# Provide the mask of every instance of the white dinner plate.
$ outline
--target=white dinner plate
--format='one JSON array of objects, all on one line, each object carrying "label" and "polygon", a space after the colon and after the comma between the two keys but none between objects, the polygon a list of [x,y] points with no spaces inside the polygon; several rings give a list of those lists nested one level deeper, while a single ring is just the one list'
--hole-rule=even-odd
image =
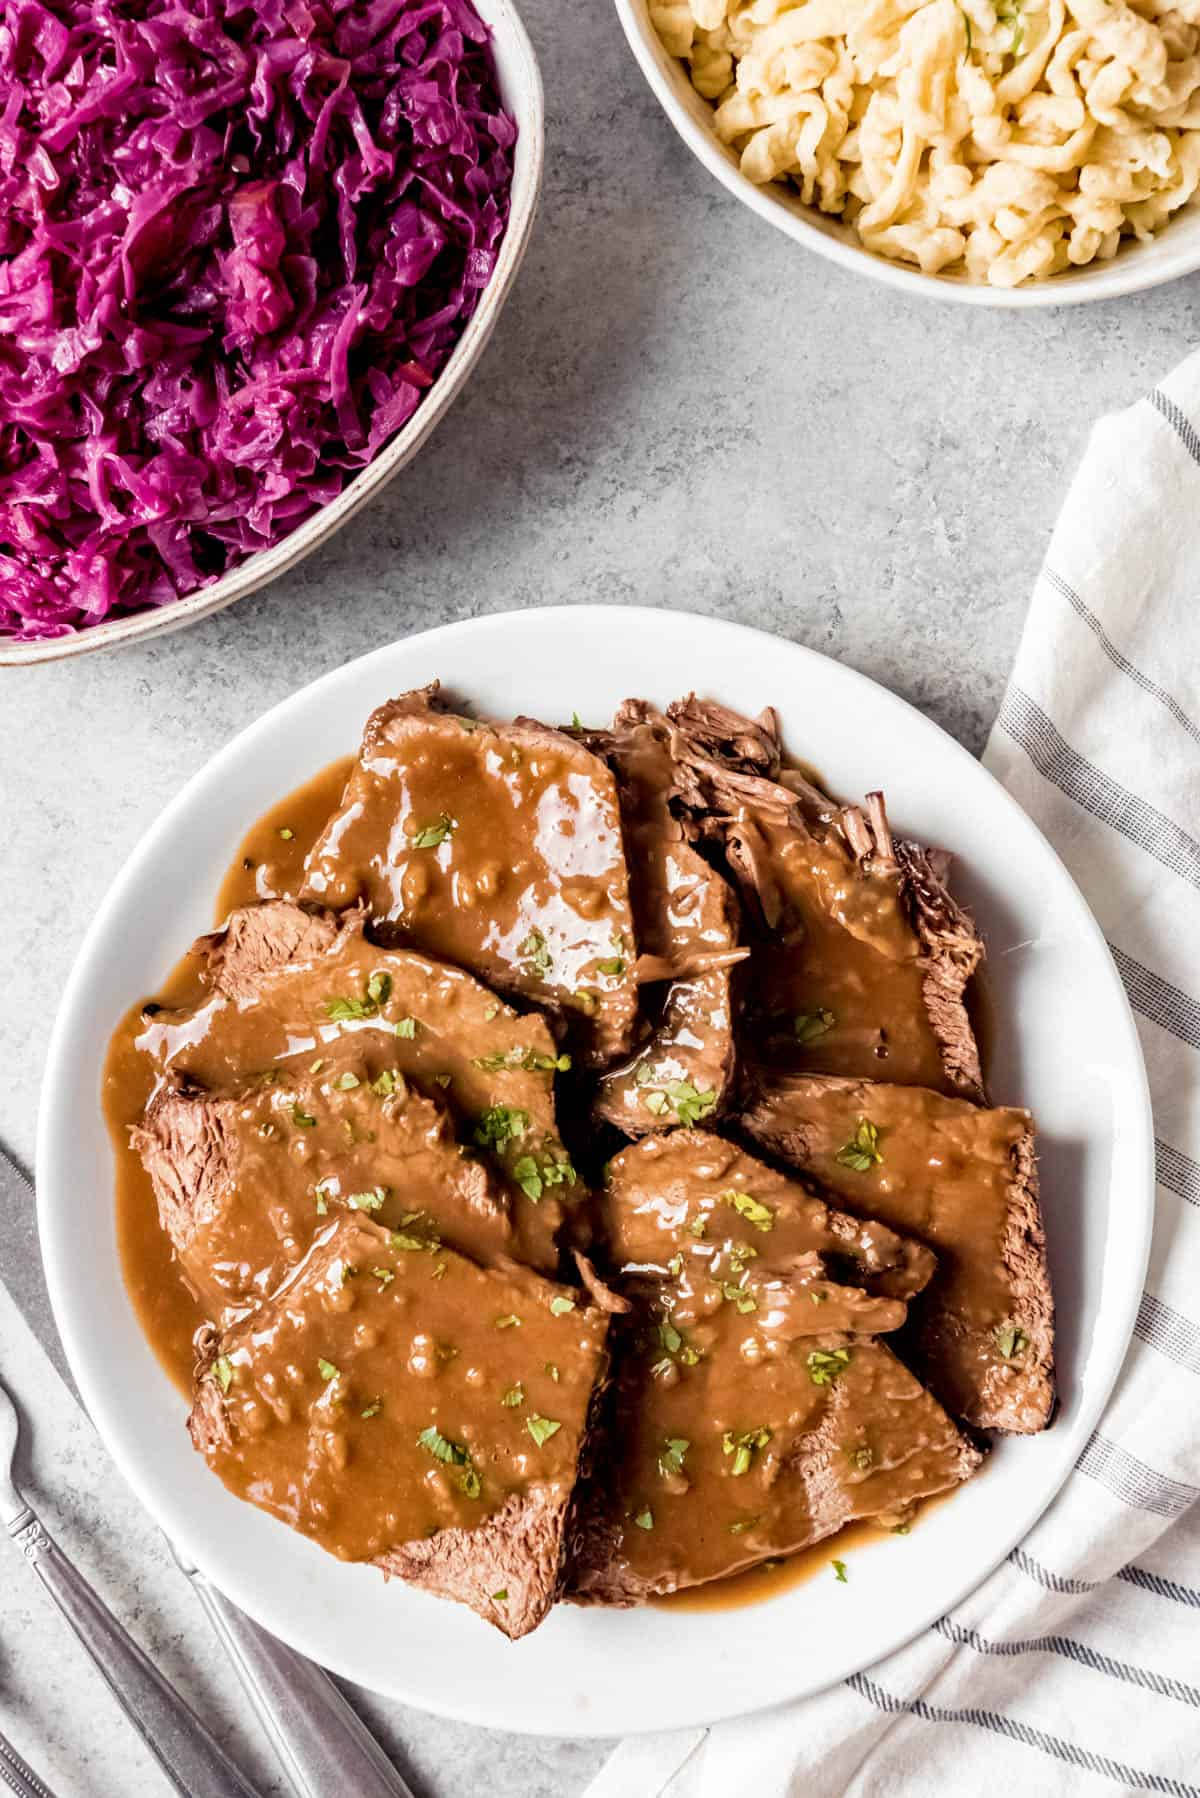
[{"label": "white dinner plate", "polygon": [[[1072,880],[1031,821],[969,754],[918,711],[857,673],[796,645],[719,620],[650,609],[579,607],[489,616],[440,628],[374,652],[300,691],[243,731],[188,783],[138,845],[88,932],[60,1008],[45,1075],[38,1148],[40,1238],[57,1322],[79,1389],[111,1454],[148,1509],[228,1596],[280,1637],[340,1675],[399,1700],[477,1724],[538,1733],[602,1735],[698,1724],[819,1691],[896,1648],[967,1595],[1023,1536],[1065,1479],[1097,1421],[1126,1351],[1145,1270],[1153,1200],[1149,1101],[1135,1026],[1101,933]],[[188,1444],[184,1405],[144,1340],[122,1283],[114,1226],[112,1156],[100,1106],[100,1074],[108,1036],[130,1002],[155,990],[193,936],[209,928],[217,883],[252,820],[331,760],[355,749],[366,714],[385,697],[437,678],[485,714],[602,723],[627,694],[664,702],[692,688],[746,711],[777,705],[790,752],[816,766],[834,791],[848,797],[882,785],[898,828],[957,853],[956,890],[974,910],[987,937],[996,1026],[990,1073],[996,1099],[1031,1106],[1039,1122],[1043,1197],[1057,1305],[1061,1409],[1049,1433],[1000,1441],[981,1474],[910,1533],[848,1550],[849,1581],[817,1576],[756,1605],[723,1611],[556,1609],[538,1632],[513,1645],[465,1609],[404,1588],[365,1566],[346,1566],[226,1491]]]}]

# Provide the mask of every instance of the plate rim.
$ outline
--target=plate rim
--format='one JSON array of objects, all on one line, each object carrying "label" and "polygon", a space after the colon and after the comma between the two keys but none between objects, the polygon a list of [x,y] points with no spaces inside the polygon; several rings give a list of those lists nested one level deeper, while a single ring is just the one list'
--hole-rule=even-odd
[{"label": "plate rim", "polygon": [[[1135,1244],[1125,1263],[1133,1276],[1111,1301],[1100,1343],[1089,1352],[1089,1387],[1071,1424],[1080,1439],[1091,1433],[1107,1405],[1128,1351],[1149,1256],[1155,1204],[1152,1112],[1147,1075],[1134,1015],[1102,931],[1074,878],[1040,828],[990,770],[926,713],[861,671],[802,643],[733,620],[671,608],[584,604],[484,613],[397,638],[298,687],[245,726],[199,766],[144,830],[105,893],[80,943],[60,999],[43,1072],[36,1141],[38,1241],[55,1323],[84,1405],[115,1465],[157,1526],[187,1547],[207,1576],[235,1603],[270,1632],[338,1675],[365,1684],[362,1672],[316,1651],[302,1633],[263,1615],[253,1592],[233,1591],[190,1541],[187,1524],[165,1523],[135,1454],[127,1454],[120,1429],[112,1427],[117,1407],[77,1342],[64,1273],[71,1246],[59,1239],[68,1218],[52,1197],[59,1174],[61,1115],[72,1090],[63,1086],[73,1018],[97,954],[137,890],[142,871],[201,786],[237,764],[287,711],[418,646],[446,656],[446,684],[453,684],[452,650],[465,637],[529,629],[550,618],[597,630],[609,625],[628,633],[639,618],[660,624],[664,610],[680,628],[695,627],[743,645],[751,638],[758,653],[785,648],[818,669],[832,665],[879,710],[907,714],[938,738],[944,751],[980,775],[1019,828],[1033,833],[1055,864],[1080,925],[1100,951],[1127,1030],[1138,1080],[1122,1094],[1122,1127],[1135,1133],[1124,1153],[1143,1166]],[[1057,1497],[1074,1467],[1069,1461],[1031,1507],[1022,1508],[1016,1530],[1004,1533],[928,1612],[920,1606],[864,1658],[857,1652],[832,1665],[821,1683],[750,1706],[675,1705],[667,1723],[625,1725],[570,1718],[568,1734],[580,1739],[609,1739],[661,1729],[695,1727],[776,1709],[822,1691],[900,1649],[984,1583]],[[538,1737],[563,1735],[563,1720],[512,1718],[502,1692],[489,1702],[441,1700],[393,1680],[369,1689],[446,1719]],[[88,1096],[93,1105],[99,1100],[98,1085]]]}]

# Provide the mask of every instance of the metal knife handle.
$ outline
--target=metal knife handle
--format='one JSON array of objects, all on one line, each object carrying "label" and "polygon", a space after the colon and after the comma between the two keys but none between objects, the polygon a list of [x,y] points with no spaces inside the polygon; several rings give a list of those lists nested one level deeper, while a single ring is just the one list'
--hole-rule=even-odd
[{"label": "metal knife handle", "polygon": [[6,1738],[0,1733],[0,1785],[6,1786],[19,1798],[54,1798],[49,1788],[43,1783]]},{"label": "metal knife handle", "polygon": [[44,1529],[31,1510],[11,1522],[10,1532],[94,1661],[113,1694],[174,1787],[185,1798],[261,1798],[177,1692],[122,1627]]},{"label": "metal knife handle", "polygon": [[380,1746],[323,1669],[291,1649],[251,1621],[176,1552],[176,1558],[189,1579],[230,1658],[299,1798],[329,1798],[335,1794],[354,1794],[354,1798],[413,1798],[411,1790],[393,1767]]}]

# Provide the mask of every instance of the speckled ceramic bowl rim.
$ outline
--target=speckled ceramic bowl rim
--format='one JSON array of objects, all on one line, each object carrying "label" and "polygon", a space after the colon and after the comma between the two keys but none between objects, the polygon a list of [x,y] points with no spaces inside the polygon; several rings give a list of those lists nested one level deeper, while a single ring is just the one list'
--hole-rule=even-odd
[{"label": "speckled ceramic bowl rim", "polygon": [[319,509],[279,543],[247,559],[221,579],[169,605],[94,625],[71,636],[21,643],[0,641],[0,667],[26,666],[140,642],[173,632],[219,611],[285,573],[325,543],[414,458],[458,396],[491,335],[528,246],[538,206],[544,167],[544,92],[536,55],[512,0],[474,0],[491,31],[502,98],[519,124],[509,220],[494,273],[475,312],[444,368],[411,419],[335,499]]},{"label": "speckled ceramic bowl rim", "polygon": [[1002,289],[968,281],[965,277],[924,274],[865,249],[846,225],[805,206],[780,183],[758,187],[741,174],[735,153],[716,138],[711,105],[694,90],[683,64],[666,50],[649,19],[649,0],[613,0],[624,31],[642,72],[677,132],[709,172],[742,203],[797,242],[850,272],[867,276],[901,293],[973,306],[1024,310],[1073,305],[1128,295],[1175,279],[1200,269],[1200,210],[1179,216],[1150,242],[1124,244],[1115,259],[1014,289]]}]

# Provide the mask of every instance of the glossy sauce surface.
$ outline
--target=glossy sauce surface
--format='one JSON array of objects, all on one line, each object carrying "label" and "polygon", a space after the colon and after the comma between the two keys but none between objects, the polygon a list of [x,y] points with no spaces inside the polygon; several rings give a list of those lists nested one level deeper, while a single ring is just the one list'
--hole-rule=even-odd
[{"label": "glossy sauce surface", "polygon": [[[153,1186],[127,1132],[140,1122],[159,1079],[158,1066],[137,1044],[147,1025],[141,1000],[124,1015],[111,1039],[102,1075],[102,1103],[114,1156],[117,1241],[126,1287],[143,1332],[175,1385],[190,1394],[195,1351],[192,1340],[206,1317],[184,1280],[170,1241],[160,1224]],[[286,892],[340,797],[352,757],[333,762],[265,812],[247,831],[218,889],[213,922],[219,925],[236,905],[254,902],[261,878],[268,896]],[[208,995],[201,979],[202,959],[185,954],[160,987],[154,1002],[167,1009],[185,1009],[204,1002]]]},{"label": "glossy sauce surface", "polygon": [[[958,1414],[982,1424],[981,1405],[1002,1403],[1005,1390],[1018,1399],[1025,1375],[1026,1345],[1038,1335],[1039,1321],[1024,1312],[1006,1249],[1011,1239],[1018,1146],[1030,1139],[1031,1119],[1026,1111],[1002,1108],[984,1109],[919,1088],[825,1080],[766,1076],[758,1105],[750,1114],[747,1127],[818,1179],[856,1215],[874,1217],[930,1246],[937,1256],[937,1270],[921,1307],[918,1337],[921,1364],[937,1393]],[[871,1152],[856,1159],[852,1147],[864,1121],[870,1130]]]},{"label": "glossy sauce surface", "polygon": [[747,977],[747,1002],[763,1057],[782,1067],[944,1088],[945,1080],[941,1048],[928,1017],[924,999],[925,970],[916,938],[901,905],[897,880],[889,875],[862,872],[847,851],[832,837],[824,841],[763,819],[733,827],[747,866],[753,868],[770,936],[753,958]]},{"label": "glossy sauce surface", "polygon": [[378,927],[475,972],[489,984],[565,1014],[581,1053],[609,1057],[630,1041],[636,1010],[634,932],[616,793],[610,773],[583,745],[538,725],[497,727],[430,709],[422,693],[391,701],[372,715],[342,804],[309,859],[304,897],[338,909],[364,898]]},{"label": "glossy sauce surface", "polygon": [[[827,1321],[836,1305],[862,1305],[862,1285],[884,1298],[904,1300],[921,1290],[933,1273],[934,1259],[927,1249],[903,1239],[882,1223],[852,1218],[727,1141],[702,1132],[681,1131],[644,1139],[611,1159],[600,1201],[610,1255],[624,1275],[686,1279],[689,1310],[708,1292],[719,1304],[723,1288],[739,1286],[762,1269],[799,1274],[823,1290],[825,1297],[810,1300],[814,1314]],[[904,1319],[901,1306],[885,1327],[894,1328]]]},{"label": "glossy sauce surface", "polygon": [[606,1470],[607,1517],[598,1534],[595,1574],[585,1556],[580,1588],[635,1598],[724,1577],[767,1556],[791,1554],[863,1515],[905,1517],[914,1500],[959,1483],[976,1459],[947,1416],[880,1341],[811,1334],[802,1292],[795,1304],[761,1305],[749,1315],[727,1302],[683,1331],[670,1298],[647,1294],[643,1328],[619,1358],[615,1412],[620,1421],[616,1470]]},{"label": "glossy sauce surface", "polygon": [[674,776],[664,722],[647,708],[632,701],[622,708],[605,750],[619,777],[621,812],[634,877],[633,892],[639,947],[639,973],[644,981],[668,980],[659,1015],[648,1039],[631,1059],[607,1072],[598,1083],[597,1111],[632,1135],[656,1129],[664,1119],[695,1123],[710,1114],[722,1100],[734,1054],[730,970],[739,959],[737,908],[725,883],[689,843],[668,804]]},{"label": "glossy sauce surface", "polygon": [[231,1491],[278,1516],[344,1560],[366,1560],[445,1528],[474,1528],[513,1494],[548,1488],[564,1497],[572,1485],[592,1386],[601,1365],[608,1318],[567,1292],[521,1269],[485,1270],[439,1246],[415,1251],[372,1222],[345,1216],[320,1237],[286,1289],[222,1337],[202,1382],[202,1400],[194,1430],[198,1445]]}]

